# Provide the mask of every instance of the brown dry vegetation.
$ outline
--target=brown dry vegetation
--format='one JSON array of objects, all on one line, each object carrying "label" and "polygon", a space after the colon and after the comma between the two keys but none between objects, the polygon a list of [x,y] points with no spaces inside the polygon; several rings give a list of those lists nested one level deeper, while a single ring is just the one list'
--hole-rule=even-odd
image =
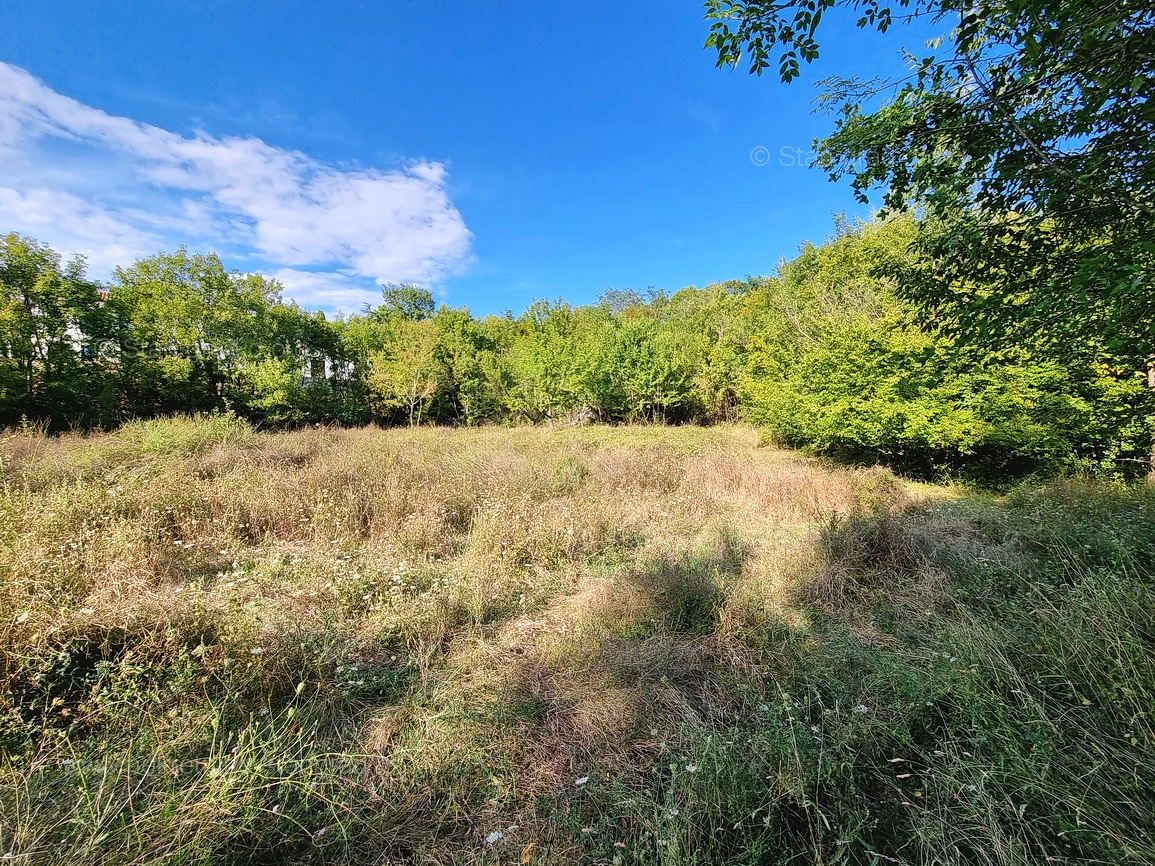
[{"label": "brown dry vegetation", "polygon": [[[307,431],[264,435],[226,417],[131,424],[113,435],[49,437],[12,433],[0,444],[0,645],[3,683],[0,850],[25,863],[574,863],[872,862],[1034,862],[1048,843],[991,781],[959,811],[945,776],[912,794],[887,763],[904,743],[961,763],[976,746],[961,733],[970,680],[938,665],[965,632],[989,636],[992,657],[1011,650],[956,594],[958,563],[991,571],[1030,569],[1027,536],[1000,531],[993,504],[912,505],[902,484],[883,469],[839,469],[761,445],[749,427]],[[1121,852],[1151,851],[1121,830],[1130,819],[1108,814],[1099,833]],[[1137,750],[1150,747],[1150,717],[1130,716]],[[987,776],[950,765],[962,790]],[[984,821],[987,842],[967,841],[967,826]],[[1150,663],[1138,659],[1132,678],[1150,676]]]}]

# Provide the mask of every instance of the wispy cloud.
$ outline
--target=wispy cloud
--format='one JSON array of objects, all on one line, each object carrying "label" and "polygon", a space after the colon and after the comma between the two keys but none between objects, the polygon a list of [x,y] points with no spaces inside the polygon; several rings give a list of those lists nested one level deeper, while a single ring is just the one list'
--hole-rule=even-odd
[{"label": "wispy cloud", "polygon": [[389,170],[366,168],[344,169],[325,165],[300,152],[280,149],[255,138],[219,138],[203,133],[188,137],[89,107],[56,92],[21,69],[0,62],[0,231],[15,230],[30,234],[65,252],[85,254],[95,274],[177,243],[217,250],[246,262],[245,268],[281,275],[288,295],[310,306],[350,309],[371,297],[371,282],[411,280],[431,284],[463,268],[469,261],[472,236],[446,191],[447,173],[444,164],[422,160]]}]

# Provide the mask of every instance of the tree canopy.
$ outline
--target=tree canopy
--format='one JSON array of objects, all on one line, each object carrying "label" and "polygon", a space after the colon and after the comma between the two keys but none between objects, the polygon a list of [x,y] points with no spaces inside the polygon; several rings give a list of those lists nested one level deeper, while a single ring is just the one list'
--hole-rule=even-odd
[{"label": "tree canopy", "polygon": [[780,79],[790,81],[819,56],[819,29],[825,13],[837,5],[859,11],[858,27],[885,31],[904,17],[930,20],[943,31],[922,55],[909,54],[911,74],[900,81],[826,79],[820,101],[838,117],[833,133],[818,143],[819,163],[835,178],[848,176],[861,200],[878,190],[886,210],[914,210],[926,216],[913,259],[897,270],[900,291],[920,305],[927,320],[949,332],[985,347],[1029,345],[1058,359],[1075,352],[1123,369],[1142,369],[1155,351],[1155,298],[1150,283],[1155,253],[1155,105],[1149,100],[1155,83],[1155,8],[1137,0],[893,0],[706,0],[709,40],[721,66],[744,63],[759,75],[776,63]]},{"label": "tree canopy", "polygon": [[325,423],[427,424],[754,421],[776,442],[855,462],[882,462],[919,475],[958,473],[986,481],[1075,467],[1125,473],[1141,461],[1150,427],[1141,414],[1143,383],[1079,354],[1056,359],[1027,345],[997,354],[963,344],[921,325],[918,308],[900,295],[894,273],[919,266],[911,241],[925,234],[925,225],[907,214],[863,224],[843,220],[823,244],[806,246],[772,275],[666,292],[615,290],[588,306],[538,300],[520,315],[474,317],[468,310],[432,305],[432,295],[416,286],[384,295],[378,308],[331,320],[283,301],[275,281],[227,270],[216,256],[179,251],[148,257],[121,269],[107,288],[86,280],[80,260],[64,266],[52,249],[13,234],[0,245],[0,426],[39,421],[54,428],[112,426],[127,419],[179,412],[231,410],[267,427]]}]

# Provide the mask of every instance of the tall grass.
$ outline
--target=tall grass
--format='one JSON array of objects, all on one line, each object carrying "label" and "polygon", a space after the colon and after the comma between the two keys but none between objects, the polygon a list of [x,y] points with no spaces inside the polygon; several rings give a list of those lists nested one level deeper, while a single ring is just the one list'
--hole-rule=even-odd
[{"label": "tall grass", "polygon": [[229,417],[152,422],[93,437],[8,434],[0,444],[0,671],[5,697],[0,731],[0,854],[24,863],[1006,863],[1155,861],[1152,761],[1151,565],[1155,551],[1155,500],[1148,491],[1072,483],[1001,500],[915,496],[885,471],[835,469],[760,445],[749,428],[653,429],[314,430],[261,435]]}]

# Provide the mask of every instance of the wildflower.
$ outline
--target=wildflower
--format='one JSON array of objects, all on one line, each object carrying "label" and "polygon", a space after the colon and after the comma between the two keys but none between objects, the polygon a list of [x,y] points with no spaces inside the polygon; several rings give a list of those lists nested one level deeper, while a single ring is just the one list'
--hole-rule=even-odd
[{"label": "wildflower", "polygon": [[869,712],[869,708],[863,704],[859,704],[853,708],[853,712],[861,714]]},{"label": "wildflower", "polygon": [[80,614],[88,616],[94,614],[95,612],[93,608],[86,607],[80,609],[79,612]]},{"label": "wildflower", "polygon": [[327,832],[327,828],[320,828],[315,835],[318,837],[323,837]]},{"label": "wildflower", "polygon": [[578,787],[582,786],[589,782],[590,776],[584,776],[575,780],[574,785]]},{"label": "wildflower", "polygon": [[264,651],[264,647],[255,647],[250,650],[250,654],[255,655],[261,655]]},{"label": "wildflower", "polygon": [[504,833],[496,830],[488,834],[485,840],[487,845],[493,845],[504,838]]},{"label": "wildflower", "polygon": [[275,804],[271,810],[273,814],[279,814],[281,809],[281,804]]},{"label": "wildflower", "polygon": [[685,767],[686,772],[691,773],[695,773],[699,769],[699,765],[695,764],[687,764]]}]

